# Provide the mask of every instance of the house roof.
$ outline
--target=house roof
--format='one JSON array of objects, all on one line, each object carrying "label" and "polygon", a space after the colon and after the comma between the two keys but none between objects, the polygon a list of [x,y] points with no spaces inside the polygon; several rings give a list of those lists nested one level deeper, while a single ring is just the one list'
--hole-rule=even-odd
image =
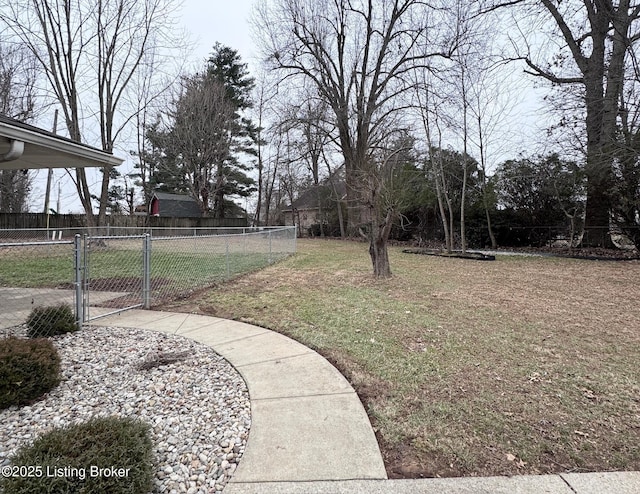
[{"label": "house roof", "polygon": [[[296,200],[284,210],[309,210],[318,208],[319,195],[320,199],[323,203],[331,203],[332,198],[337,193],[341,199],[346,193],[346,185],[344,180],[338,180],[335,184],[336,191],[327,181],[318,185],[312,186],[302,192]],[[326,204],[322,207],[328,206]]]},{"label": "house roof", "polygon": [[119,166],[123,160],[99,149],[79,143],[47,131],[15,120],[0,114],[0,169],[69,168]]}]

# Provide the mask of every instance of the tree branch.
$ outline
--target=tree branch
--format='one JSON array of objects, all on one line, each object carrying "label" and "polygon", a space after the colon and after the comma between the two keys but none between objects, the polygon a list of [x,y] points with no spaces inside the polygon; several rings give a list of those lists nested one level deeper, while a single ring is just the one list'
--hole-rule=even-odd
[{"label": "tree branch", "polygon": [[550,72],[544,70],[535,64],[529,59],[525,57],[521,59],[533,70],[533,72],[525,70],[524,72],[528,74],[546,79],[553,83],[560,84],[567,84],[580,83],[584,82],[584,77],[560,77],[555,75]]}]

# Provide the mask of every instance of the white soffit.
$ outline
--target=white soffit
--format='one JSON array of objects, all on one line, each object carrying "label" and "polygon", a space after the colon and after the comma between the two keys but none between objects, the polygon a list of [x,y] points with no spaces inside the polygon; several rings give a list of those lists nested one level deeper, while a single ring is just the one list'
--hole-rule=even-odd
[{"label": "white soffit", "polygon": [[0,169],[18,169],[69,168],[119,166],[123,160],[96,148],[74,142],[68,139],[29,125],[21,123],[0,115]]}]

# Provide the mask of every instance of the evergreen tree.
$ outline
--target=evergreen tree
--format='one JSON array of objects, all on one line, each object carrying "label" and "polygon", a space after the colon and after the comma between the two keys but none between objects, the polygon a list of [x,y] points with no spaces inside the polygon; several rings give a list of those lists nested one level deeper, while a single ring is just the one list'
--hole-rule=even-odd
[{"label": "evergreen tree", "polygon": [[[151,150],[143,156],[146,176],[145,183],[157,190],[174,193],[188,193],[197,200],[204,214],[212,213],[214,217],[221,218],[241,213],[240,209],[233,201],[233,197],[247,197],[255,190],[254,181],[247,173],[254,166],[255,146],[257,131],[251,121],[243,116],[243,111],[251,107],[250,95],[254,82],[236,51],[220,44],[216,44],[204,72],[185,77],[171,110],[166,112],[170,125],[164,129],[160,124],[155,124],[146,131],[146,138]],[[150,191],[145,191],[148,200]],[[143,175],[141,169],[137,176]]]},{"label": "evergreen tree", "polygon": [[249,74],[246,64],[242,63],[237,51],[229,47],[216,43],[208,61],[207,74],[223,86],[226,100],[233,110],[233,118],[229,119],[227,131],[232,137],[229,148],[229,154],[218,164],[215,180],[213,204],[214,217],[224,218],[229,208],[229,203],[225,198],[231,196],[247,197],[256,190],[254,181],[246,173],[253,167],[240,159],[242,157],[251,159],[256,156],[257,128],[250,120],[241,114],[252,106],[250,95],[255,85],[255,81]]}]

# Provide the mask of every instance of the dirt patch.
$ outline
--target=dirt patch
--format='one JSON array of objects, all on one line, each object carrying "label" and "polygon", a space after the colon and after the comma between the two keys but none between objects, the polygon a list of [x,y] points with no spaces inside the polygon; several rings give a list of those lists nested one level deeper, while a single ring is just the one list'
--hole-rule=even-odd
[{"label": "dirt patch", "polygon": [[[111,278],[101,278],[91,279],[89,285],[89,290],[100,291],[108,291],[119,292],[136,291],[140,292],[142,289],[142,279],[139,277],[113,277]],[[155,277],[150,280],[150,285],[152,290],[156,290],[170,285],[175,282],[171,279]],[[58,288],[65,289],[73,289],[75,285],[72,283],[63,283],[58,285]]]},{"label": "dirt patch", "polygon": [[[97,292],[128,292],[120,296],[108,299],[98,303],[92,304],[98,307],[122,309],[140,304],[142,300],[142,279],[138,277],[112,277],[110,278],[100,278],[92,279],[89,284],[89,290]],[[155,277],[150,280],[150,286],[151,290],[161,290],[164,288],[169,287],[174,283],[171,279]],[[64,283],[58,285],[57,288],[64,289],[74,289],[74,283]]]}]

